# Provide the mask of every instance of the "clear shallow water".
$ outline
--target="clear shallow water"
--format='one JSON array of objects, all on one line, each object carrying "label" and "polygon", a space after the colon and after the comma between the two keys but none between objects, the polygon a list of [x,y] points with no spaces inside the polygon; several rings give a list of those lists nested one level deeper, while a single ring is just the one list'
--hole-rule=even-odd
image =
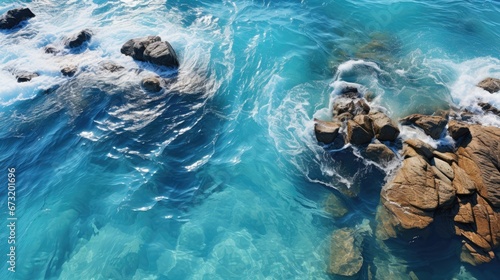
[{"label": "clear shallow water", "polygon": [[[330,235],[333,229],[358,226],[367,218],[372,228],[384,172],[347,152],[335,158],[316,143],[313,133],[313,117],[327,118],[325,111],[335,93],[334,81],[358,82],[379,97],[373,101],[397,117],[416,112],[428,113],[451,104],[475,110],[476,97],[499,106],[499,95],[487,95],[473,86],[485,76],[500,77],[500,4],[495,1],[322,1],[244,1],[212,3],[208,1],[1,1],[1,13],[25,3],[37,15],[21,31],[1,33],[0,80],[0,154],[1,170],[14,165],[17,169],[18,265],[15,279],[326,279]],[[368,237],[364,250],[365,266],[361,277],[366,279],[368,270],[383,280],[382,270],[414,272],[422,279],[494,279],[499,271],[497,262],[477,268],[460,264],[456,241],[435,240],[435,244],[407,244],[388,255],[374,237]],[[156,33],[172,44],[180,57],[181,67],[168,92],[147,94],[138,86],[142,77],[160,70],[135,62],[118,52],[125,40]],[[60,46],[63,37],[88,27],[96,33],[87,50],[62,56],[44,55],[42,48],[50,43]],[[350,211],[344,218],[332,219],[323,206],[329,194],[348,187],[360,193],[356,198],[339,195]],[[29,83],[17,84],[10,68],[37,71],[43,75]],[[99,69],[99,62],[112,60],[126,67],[124,72],[110,74]],[[60,78],[59,69],[67,63],[78,64],[81,69],[73,79]],[[498,125],[499,119],[486,115],[483,120]],[[57,84],[61,87],[47,95],[41,92]],[[2,269],[0,279],[10,279],[13,275]],[[6,199],[2,199],[0,207],[6,210]]]}]

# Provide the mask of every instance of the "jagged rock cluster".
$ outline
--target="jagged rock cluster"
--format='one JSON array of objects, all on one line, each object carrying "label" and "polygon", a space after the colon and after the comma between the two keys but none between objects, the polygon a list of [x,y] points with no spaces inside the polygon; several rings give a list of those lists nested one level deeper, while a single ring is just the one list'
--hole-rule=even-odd
[{"label": "jagged rock cluster", "polygon": [[[179,62],[176,53],[168,41],[161,41],[160,36],[147,36],[147,37],[132,39],[126,42],[121,49],[121,53],[131,57],[136,60],[144,62],[148,62],[154,65],[171,68],[179,68]],[[17,27],[23,22],[36,16],[27,7],[10,10],[0,18],[0,29],[12,29]],[[67,52],[76,51],[80,50],[88,45],[92,39],[94,32],[88,29],[84,29],[72,35],[65,37],[62,42]],[[141,85],[146,91],[155,92],[161,91],[163,82],[159,76],[148,76],[141,81]],[[39,73],[29,71],[13,69],[11,72],[15,75],[18,83],[27,82],[41,75]],[[100,69],[111,73],[121,71],[125,68],[110,61],[100,64]],[[61,75],[68,77],[73,77],[79,70],[78,65],[66,65],[61,68]],[[65,52],[51,44],[44,47],[45,53],[49,54],[58,55]]]},{"label": "jagged rock cluster", "polygon": [[368,103],[354,87],[346,87],[343,91],[341,95],[336,98],[333,104],[333,116],[332,121],[327,121],[315,120],[315,134],[318,141],[331,146],[336,149],[343,147],[347,142],[357,146],[363,146],[362,151],[365,157],[380,163],[384,163],[392,160],[395,156],[394,152],[380,141],[395,141],[400,133],[398,126],[385,113],[371,109]]},{"label": "jagged rock cluster", "polygon": [[381,204],[377,216],[379,223],[377,231],[378,237],[384,239],[391,237],[410,238],[416,234],[425,235],[432,234],[425,230],[439,217],[439,224],[435,225],[440,235],[445,237],[455,234],[462,238],[463,244],[462,260],[475,265],[491,261],[495,256],[493,249],[500,245],[500,181],[500,128],[465,123],[453,120],[449,124],[448,132],[458,143],[456,149],[448,152],[439,151],[416,139],[406,140],[403,151],[404,159],[402,166],[395,175],[383,188],[381,194]]},{"label": "jagged rock cluster", "polygon": [[[471,120],[471,112],[439,112],[431,116],[414,114],[401,119],[398,124],[405,126],[413,126],[436,140],[449,135],[455,142],[454,146],[446,145],[435,148],[419,139],[400,139],[398,126],[382,112],[372,110],[365,100],[354,90],[348,87],[334,100],[332,121],[323,121],[315,120],[315,132],[317,140],[327,145],[326,148],[340,149],[348,142],[358,147],[364,157],[380,163],[394,160],[395,154],[385,144],[402,141],[402,148],[399,152],[402,162],[400,167],[388,180],[381,190],[380,202],[376,216],[377,224],[376,235],[379,240],[398,238],[409,241],[416,236],[423,238],[432,238],[435,234],[442,238],[451,238],[458,235],[462,242],[461,260],[474,265],[490,262],[495,258],[495,249],[500,248],[500,128],[466,122]],[[348,229],[339,229],[332,234],[332,252],[329,272],[337,275],[352,276],[359,272],[363,262],[359,244],[363,240]],[[339,198],[330,196],[327,201],[327,210],[335,217],[346,215],[347,209]],[[500,91],[500,80],[489,78],[482,81],[478,86],[491,93]],[[498,115],[499,110],[488,103],[478,104],[486,112]],[[337,252],[347,252],[344,256]]]}]

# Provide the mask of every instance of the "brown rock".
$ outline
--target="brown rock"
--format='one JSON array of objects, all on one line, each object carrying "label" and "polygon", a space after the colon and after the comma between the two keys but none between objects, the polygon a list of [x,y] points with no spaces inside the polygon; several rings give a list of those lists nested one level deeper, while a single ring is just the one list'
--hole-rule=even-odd
[{"label": "brown rock", "polygon": [[477,86],[491,93],[494,93],[500,91],[500,79],[492,78],[489,77],[481,81]]},{"label": "brown rock", "polygon": [[339,218],[347,214],[348,210],[342,200],[335,195],[334,194],[330,194],[327,198],[325,204],[325,208],[326,212],[330,213],[333,217],[338,218]]},{"label": "brown rock", "polygon": [[347,123],[347,141],[355,145],[361,145],[366,144],[371,142],[373,135],[362,128],[362,126],[352,120],[348,120]]},{"label": "brown rock", "polygon": [[453,162],[458,162],[458,156],[453,153],[447,152],[448,153],[444,153],[434,150],[433,152],[433,156],[445,161],[446,162],[450,165],[452,165]]},{"label": "brown rock", "polygon": [[356,107],[353,100],[344,98],[339,98],[335,100],[334,103],[333,107],[334,115],[340,115],[347,112],[353,114],[354,114],[355,109]]},{"label": "brown rock", "polygon": [[435,183],[436,188],[438,195],[439,207],[447,208],[448,207],[452,206],[455,201],[456,196],[455,195],[455,190],[451,185],[451,184],[446,183],[436,178]]},{"label": "brown rock", "polygon": [[343,125],[339,122],[332,122],[317,120],[315,118],[315,133],[317,141],[327,144],[333,143],[335,139],[339,136],[339,131],[342,126]]},{"label": "brown rock", "polygon": [[371,160],[380,164],[389,162],[390,161],[394,159],[396,155],[395,155],[393,151],[383,144],[369,144],[366,149],[364,153],[364,155],[367,159]]},{"label": "brown rock", "polygon": [[431,116],[416,114],[414,114],[402,119],[401,122],[404,125],[414,125],[424,130],[425,133],[430,136],[434,139],[439,139],[447,123],[447,121],[444,117],[440,116]]},{"label": "brown rock", "polygon": [[457,213],[454,218],[454,221],[457,222],[467,224],[474,223],[474,220],[472,211],[472,207],[470,202],[465,202],[467,203],[460,203],[459,205],[459,209]]},{"label": "brown rock", "polygon": [[426,143],[418,139],[409,139],[404,142],[404,143],[412,148],[419,154],[423,156],[428,159],[430,159],[433,157],[433,153],[434,149],[429,145]]},{"label": "brown rock", "polygon": [[488,252],[486,252],[477,246],[474,245],[470,243],[466,242],[462,247],[462,251],[460,256],[462,261],[470,264],[475,266],[481,264],[490,262],[494,257],[494,253],[492,251]]},{"label": "brown rock", "polygon": [[330,249],[331,251],[328,269],[328,273],[345,276],[354,276],[359,272],[363,264],[363,257],[361,251],[361,240],[357,239],[354,230],[348,228],[344,228],[335,231],[332,235]]},{"label": "brown rock", "polygon": [[448,132],[453,139],[457,140],[462,137],[470,134],[470,132],[467,124],[453,120],[450,120],[448,124]]},{"label": "brown rock", "polygon": [[352,119],[357,123],[366,131],[371,134],[373,139],[373,128],[371,120],[367,115],[357,115]]},{"label": "brown rock", "polygon": [[446,162],[438,158],[434,157],[431,162],[432,165],[436,166],[437,170],[438,169],[451,180],[455,179],[454,178],[454,172],[451,166]]},{"label": "brown rock", "polygon": [[452,184],[456,191],[458,195],[468,195],[474,193],[476,190],[476,186],[474,182],[469,177],[465,171],[457,165],[458,164],[453,163],[452,168],[454,171],[455,176],[453,180]]},{"label": "brown rock", "polygon": [[383,113],[379,112],[371,112],[369,115],[372,120],[374,132],[376,138],[381,141],[394,141],[398,137],[400,132],[397,126],[388,116]]},{"label": "brown rock", "polygon": [[[481,196],[477,196],[477,204],[473,205],[472,209],[474,217],[476,227],[475,232],[478,234],[491,244],[493,240],[490,228],[489,216],[488,211],[490,206],[488,204]],[[474,243],[478,245],[480,244]],[[485,247],[480,246],[483,248]]]},{"label": "brown rock", "polygon": [[490,127],[479,125],[470,125],[469,128],[472,138],[469,142],[462,143],[457,152],[459,159],[458,164],[467,174],[471,180],[475,182],[477,189],[481,196],[485,198],[493,207],[500,208],[500,128],[494,127]]},{"label": "brown rock", "polygon": [[363,109],[361,113],[366,114],[368,114],[371,108],[370,107],[364,99],[359,99],[356,103],[356,107]]},{"label": "brown rock", "polygon": [[334,117],[334,121],[347,122],[345,121],[351,120],[353,119],[353,115],[352,114],[348,112],[345,112],[341,114]]}]

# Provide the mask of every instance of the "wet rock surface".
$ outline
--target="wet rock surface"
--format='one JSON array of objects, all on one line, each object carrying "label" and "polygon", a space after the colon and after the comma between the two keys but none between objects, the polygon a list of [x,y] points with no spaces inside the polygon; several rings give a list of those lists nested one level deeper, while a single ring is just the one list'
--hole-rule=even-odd
[{"label": "wet rock surface", "polygon": [[0,17],[0,29],[11,29],[16,27],[22,22],[31,18],[35,17],[35,14],[28,8],[18,8],[10,10],[9,11]]},{"label": "wet rock surface", "polygon": [[176,68],[179,67],[179,62],[175,51],[168,41],[161,41],[161,37],[157,36],[149,36],[145,37],[132,39],[128,41],[123,45],[121,49],[121,53],[125,55],[130,56],[134,59],[140,61],[149,62],[156,65],[161,66],[172,68]]},{"label": "wet rock surface", "polygon": [[91,40],[93,33],[89,29],[85,29],[75,34],[70,36],[64,40],[64,44],[66,48],[76,48],[80,47]]},{"label": "wet rock surface", "polygon": [[35,72],[25,71],[19,71],[15,73],[15,77],[16,77],[18,83],[28,82],[35,78],[39,76],[39,74]]},{"label": "wet rock surface", "polygon": [[477,86],[491,93],[494,93],[500,91],[500,79],[488,77],[489,78],[486,78],[480,82],[479,82]]}]

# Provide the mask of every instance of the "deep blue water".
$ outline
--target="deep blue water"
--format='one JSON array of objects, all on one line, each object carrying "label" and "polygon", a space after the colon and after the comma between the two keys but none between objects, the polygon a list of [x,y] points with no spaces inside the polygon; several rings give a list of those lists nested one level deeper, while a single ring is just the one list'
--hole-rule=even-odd
[{"label": "deep blue water", "polygon": [[[393,117],[457,106],[474,110],[477,97],[500,107],[500,95],[486,95],[474,85],[487,76],[500,78],[500,1],[390,1],[374,0],[352,1],[143,1],[125,0],[103,1],[0,1],[0,13],[18,6],[28,6],[37,15],[21,29],[0,34],[0,178],[7,184],[7,168],[16,167],[17,263],[15,275],[9,272],[3,261],[0,279],[330,279],[327,270],[331,232],[338,228],[365,225],[375,230],[375,213],[385,172],[353,155],[350,149],[333,156],[319,145],[313,135],[313,117],[327,119],[329,104],[339,81],[359,83],[378,96],[372,105],[385,107]],[[399,250],[386,251],[373,235],[368,237],[364,250],[365,264],[361,278],[368,278],[368,271],[378,279],[387,279],[387,270],[398,280],[412,271],[421,279],[495,279],[500,271],[498,261],[476,268],[460,263],[457,240],[438,240],[433,244],[400,244]],[[176,80],[164,92],[153,94],[141,90],[140,79],[149,74],[174,75],[120,55],[120,46],[130,38],[157,34],[176,48],[181,64]],[[87,49],[55,57],[42,51],[48,43],[60,48],[63,37],[89,27],[95,34]],[[330,194],[338,195],[350,210],[344,218],[334,219],[325,209],[325,201]],[[32,70],[42,74],[30,82],[18,84],[9,69]],[[108,73],[99,69],[99,62],[111,60],[126,67],[124,72]],[[63,78],[58,71],[66,64],[78,64],[79,70],[74,78]],[[2,186],[0,204],[2,224],[7,223],[7,190]],[[7,230],[2,227],[1,256],[8,254]],[[500,119],[485,115],[483,122],[499,126]],[[345,196],[340,190],[348,188],[359,193],[356,197]],[[42,92],[57,85],[48,95]]]}]

